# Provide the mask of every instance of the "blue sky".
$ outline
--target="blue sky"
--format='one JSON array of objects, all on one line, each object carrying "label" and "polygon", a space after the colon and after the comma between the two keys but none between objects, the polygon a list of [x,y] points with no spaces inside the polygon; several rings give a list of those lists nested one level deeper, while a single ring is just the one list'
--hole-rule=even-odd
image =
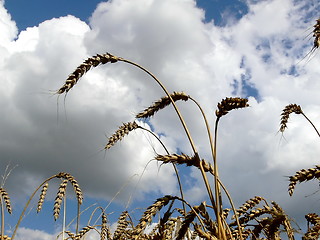
[{"label": "blue sky", "polygon": [[[19,30],[23,30],[29,27],[35,26],[44,21],[56,17],[64,16],[69,14],[79,18],[82,20],[87,22],[100,0],[92,0],[88,1],[82,0],[76,0],[64,1],[60,0],[54,1],[47,1],[35,0],[31,2],[20,0],[5,1],[5,6],[8,10],[17,24]],[[205,16],[207,21],[214,19],[217,25],[224,24],[222,17],[223,13],[227,13],[234,16],[235,18],[239,18],[247,12],[247,6],[243,1],[235,0],[227,0],[223,1],[219,0],[198,0],[196,5],[206,10]]]},{"label": "blue sky", "polygon": [[[69,93],[66,98],[51,94],[58,89],[73,70],[88,57],[100,53],[109,52],[134,61],[144,66],[158,76],[171,91],[184,91],[198,100],[203,107],[210,122],[214,123],[214,113],[217,103],[223,98],[231,96],[249,97],[250,108],[233,112],[222,120],[219,130],[218,153],[222,180],[231,194],[237,207],[256,194],[278,202],[293,217],[304,224],[304,214],[316,211],[318,196],[305,197],[318,189],[316,184],[306,183],[299,186],[291,199],[287,193],[287,176],[302,168],[308,168],[318,163],[319,148],[317,136],[307,122],[299,116],[290,117],[289,127],[283,137],[278,133],[281,110],[289,103],[299,103],[308,117],[315,121],[320,118],[319,97],[319,59],[316,55],[311,61],[298,62],[312,48],[312,40],[305,38],[318,15],[317,1],[280,0],[250,1],[203,0],[196,3],[191,0],[114,0],[108,3],[100,1],[38,1],[7,0],[4,5],[0,1],[0,72],[2,79],[0,90],[0,103],[3,114],[0,125],[1,176],[5,173],[5,167],[14,168],[5,184],[13,203],[13,216],[6,216],[7,230],[12,229],[26,199],[41,181],[61,171],[70,172],[78,181],[84,192],[85,198],[83,209],[94,203],[105,205],[127,183],[112,205],[110,221],[114,222],[132,195],[134,200],[131,209],[151,204],[155,198],[167,194],[179,195],[173,169],[168,166],[159,167],[153,160],[155,153],[163,152],[160,145],[149,135],[140,131],[134,132],[107,152],[101,151],[110,135],[123,123],[133,120],[135,114],[163,96],[156,85],[144,74],[131,66],[121,63],[96,68],[87,73]],[[60,229],[61,219],[55,223],[52,216],[53,199],[57,191],[57,185],[52,182],[49,187],[50,192],[42,213],[35,215],[35,203],[21,227],[19,239],[51,240]],[[138,122],[148,128],[152,127],[171,152],[180,151],[190,155],[191,150],[180,125],[171,109],[165,109],[147,122]],[[194,106],[189,103],[179,105],[185,117],[202,158],[210,159],[210,153],[203,122]],[[206,199],[206,194],[199,172],[195,169],[181,167],[182,177],[186,190],[185,194],[191,204],[197,204]],[[68,220],[74,215],[74,200],[70,199],[67,206],[71,211]],[[84,224],[90,212],[82,218]],[[135,217],[140,218],[137,210]]]}]

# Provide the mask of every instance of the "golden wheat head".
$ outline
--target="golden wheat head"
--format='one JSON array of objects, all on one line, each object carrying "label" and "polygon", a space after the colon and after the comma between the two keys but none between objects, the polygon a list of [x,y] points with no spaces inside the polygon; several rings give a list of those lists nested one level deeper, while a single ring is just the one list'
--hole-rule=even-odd
[{"label": "golden wheat head", "polygon": [[55,176],[58,178],[62,178],[67,180],[71,183],[76,194],[78,203],[81,205],[83,201],[83,197],[82,190],[81,190],[79,185],[76,180],[72,175],[68,173],[61,172]]},{"label": "golden wheat head", "polygon": [[68,181],[67,179],[64,179],[60,185],[59,188],[57,195],[55,199],[53,213],[54,211],[54,220],[57,220],[59,216],[62,202],[64,197],[65,197],[65,194]]},{"label": "golden wheat head", "polygon": [[10,215],[12,212],[11,204],[10,199],[10,198],[7,192],[4,188],[0,188],[0,196],[3,200],[5,204],[7,210]]},{"label": "golden wheat head", "polygon": [[127,122],[129,123],[125,123],[121,126],[118,129],[108,140],[108,142],[105,147],[105,149],[109,149],[110,148],[117,142],[121,140],[122,140],[122,138],[130,132],[140,127],[138,125],[136,122]]},{"label": "golden wheat head", "polygon": [[219,118],[223,116],[224,115],[228,114],[228,112],[234,109],[244,108],[249,106],[248,101],[248,99],[236,97],[229,97],[231,98],[227,98],[223,99],[218,105],[217,104],[218,110],[216,110],[216,116]]},{"label": "golden wheat head", "polygon": [[119,58],[108,53],[104,54],[98,54],[95,56],[91,57],[86,60],[79,66],[78,66],[74,72],[70,74],[65,83],[57,92],[57,94],[63,94],[61,93],[67,92],[76,84],[83,75],[91,69],[91,68],[96,67],[101,64],[112,63],[113,63],[117,62]]},{"label": "golden wheat head", "polygon": [[37,213],[39,213],[41,211],[42,207],[43,204],[45,199],[48,188],[49,183],[47,182],[43,185],[42,189],[39,199],[37,207]]},{"label": "golden wheat head", "polygon": [[[159,100],[155,102],[154,103],[153,105],[147,108],[143,111],[137,114],[136,117],[137,118],[148,118],[152,116],[158,111],[162,109],[171,104],[171,101],[169,97],[168,96],[164,96],[166,97],[163,97]],[[172,92],[174,93],[170,94],[171,97],[174,102],[178,101],[179,100],[187,101],[189,98],[190,97],[183,92]]]},{"label": "golden wheat head", "polygon": [[320,19],[318,19],[317,18],[316,23],[314,26],[313,35],[314,39],[314,43],[313,47],[314,49],[319,48],[320,44]]},{"label": "golden wheat head", "polygon": [[315,168],[303,169],[302,168],[299,172],[298,170],[295,175],[289,177],[289,184],[288,191],[290,196],[292,196],[295,188],[296,184],[299,183],[306,181],[308,181],[314,179],[319,179],[320,177],[320,165],[316,165]]},{"label": "golden wheat head", "polygon": [[155,216],[157,212],[158,212],[166,205],[172,200],[176,199],[178,197],[167,195],[165,196],[157,199],[152,205],[148,207],[139,221],[139,224],[135,227],[134,231],[134,235],[139,235],[144,231],[146,227],[152,220],[153,216]]},{"label": "golden wheat head", "polygon": [[295,104],[288,104],[283,110],[281,114],[280,132],[284,132],[287,127],[288,120],[291,113],[300,114],[302,114],[303,113],[301,107],[299,105]]}]

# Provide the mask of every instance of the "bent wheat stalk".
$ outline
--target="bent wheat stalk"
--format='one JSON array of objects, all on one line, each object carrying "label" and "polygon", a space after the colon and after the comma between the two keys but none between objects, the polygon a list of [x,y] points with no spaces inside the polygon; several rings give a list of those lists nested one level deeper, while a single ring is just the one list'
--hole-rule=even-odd
[{"label": "bent wheat stalk", "polygon": [[[184,119],[181,114],[175,102],[171,96],[168,91],[159,79],[155,77],[152,73],[140,65],[136,63],[126,59],[119,57],[114,56],[108,53],[101,55],[97,55],[93,57],[88,59],[75,70],[68,78],[65,83],[57,92],[57,94],[61,94],[70,90],[78,81],[83,75],[85,73],[91,69],[92,67],[96,67],[100,64],[113,63],[120,61],[127,63],[136,67],[140,69],[146,73],[157,82],[157,83],[162,89],[165,93],[171,102],[174,108],[183,127],[189,141],[192,149],[196,157],[200,159],[199,154],[195,146],[194,142],[188,129]],[[207,190],[210,200],[214,206],[214,199],[210,185],[206,175],[200,163],[200,170]],[[223,239],[227,239],[224,236]]]},{"label": "bent wheat stalk", "polygon": [[[217,208],[217,216],[218,226],[223,224],[222,223],[222,218],[223,220],[222,212],[223,214],[222,207],[222,200],[220,188],[219,183],[218,164],[217,161],[217,143],[218,125],[220,118],[225,115],[229,113],[229,111],[236,109],[248,107],[248,99],[241,98],[235,97],[237,98],[229,97],[231,98],[226,98],[221,101],[221,102],[217,104],[218,110],[216,110],[216,116],[217,116],[215,124],[214,141],[213,151],[214,167],[215,176],[214,174],[215,194],[215,196]],[[240,233],[240,237],[242,240],[242,237]]]}]

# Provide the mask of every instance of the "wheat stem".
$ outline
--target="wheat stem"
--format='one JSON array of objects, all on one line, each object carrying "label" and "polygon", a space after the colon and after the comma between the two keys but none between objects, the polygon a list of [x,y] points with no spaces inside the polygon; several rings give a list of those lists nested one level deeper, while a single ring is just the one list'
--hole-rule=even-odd
[{"label": "wheat stem", "polygon": [[[184,199],[184,197],[182,185],[180,178],[180,176],[177,168],[175,163],[172,163],[172,165],[176,174],[177,179],[179,187],[180,194],[182,199]],[[153,135],[159,142],[162,146],[168,155],[169,155],[169,152],[164,144],[158,136],[152,131],[150,131],[150,130],[140,126],[138,127],[141,128],[141,129],[146,131]],[[183,207],[185,213],[186,211],[185,204],[183,202]]]},{"label": "wheat stem", "polygon": [[[154,79],[166,94],[170,100],[177,114],[182,125],[187,136],[195,156],[199,158],[199,155],[192,138],[188,128],[187,127],[183,117],[182,116],[177,106],[169,93],[165,87],[160,80],[155,77],[152,73],[140,65],[134,62],[121,58],[117,58],[118,61],[121,61],[132,65],[137,67],[145,72]],[[213,205],[214,205],[214,200],[211,188],[209,182],[205,173],[202,167],[200,168],[203,179],[209,195],[209,197]]]},{"label": "wheat stem", "polygon": [[4,215],[4,205],[2,197],[0,197],[1,209],[1,240],[4,240],[4,220],[5,222]]}]

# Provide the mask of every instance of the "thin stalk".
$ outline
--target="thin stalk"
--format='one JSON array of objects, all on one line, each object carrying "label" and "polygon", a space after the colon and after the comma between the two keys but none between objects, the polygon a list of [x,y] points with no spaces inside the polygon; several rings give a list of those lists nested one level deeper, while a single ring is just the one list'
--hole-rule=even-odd
[{"label": "thin stalk", "polygon": [[[183,188],[182,190],[182,185],[178,171],[178,170],[175,163],[172,163],[174,170],[176,174],[177,179],[179,187],[181,198],[184,199]],[[162,146],[168,155],[169,155],[169,152],[164,144],[156,134],[148,129],[147,129],[143,127],[139,126],[139,128],[148,132],[154,136],[159,142]],[[185,205],[183,202],[184,215],[186,214],[186,210]]]},{"label": "thin stalk", "polygon": [[215,125],[214,144],[213,156],[214,162],[214,173],[215,171],[214,178],[215,196],[217,207],[217,219],[218,229],[220,229],[222,233],[226,233],[221,229],[222,227],[223,229],[221,220],[222,204],[221,193],[219,183],[218,167],[217,162],[217,141],[218,123],[220,118],[218,117],[216,120]]},{"label": "thin stalk", "polygon": [[309,118],[302,112],[303,113],[301,113],[312,126],[316,132],[319,137],[320,137],[320,133],[319,132],[315,126]]},{"label": "thin stalk", "polygon": [[[239,228],[240,231],[241,227],[239,220],[238,214],[236,210],[235,206],[231,197],[225,186],[223,185],[219,178],[218,179],[219,185],[222,187],[226,195],[227,196],[230,203],[232,209],[234,213],[234,215],[236,219],[237,225]],[[240,235],[240,239],[243,240],[242,233],[240,232],[239,231]]]},{"label": "thin stalk", "polygon": [[[213,158],[214,166],[216,166],[217,165],[216,160],[216,147],[217,137],[216,139],[217,133],[217,126],[218,124],[216,122],[215,135],[215,141],[213,142],[209,123],[208,122],[205,114],[202,108],[198,102],[196,100],[189,96],[189,99],[193,101],[197,106],[201,112],[202,115],[205,122],[206,127],[211,149],[211,153]],[[239,228],[240,230],[240,225],[237,213],[231,197],[227,190],[220,180],[218,177],[217,179],[214,175],[215,182],[216,180],[220,183],[219,184],[224,190],[228,198],[234,213],[235,217],[236,217],[236,221]],[[217,215],[217,206],[213,206],[213,208]],[[240,232],[240,240],[243,240],[242,234]],[[215,173],[218,173],[217,169],[218,169],[219,168],[215,169]],[[222,211],[222,209],[220,209],[220,214]],[[216,198],[217,200],[217,195]]]},{"label": "thin stalk", "polygon": [[64,197],[63,212],[63,223],[62,236],[62,240],[63,240],[65,239],[64,234],[65,236],[66,226],[66,196],[67,192]]},{"label": "thin stalk", "polygon": [[[194,143],[190,133],[182,116],[171,96],[163,84],[149,71],[143,67],[131,61],[121,58],[118,59],[118,60],[135,66],[139,68],[145,72],[155,80],[160,86],[166,94],[170,100],[180,120],[188,138],[194,153],[196,157],[200,160],[199,155],[197,151]],[[209,197],[213,205],[214,205],[214,200],[211,188],[209,182],[205,173],[202,167],[201,168],[201,173],[206,187],[209,195]]]},{"label": "thin stalk", "polygon": [[0,197],[1,209],[1,240],[4,240],[4,205],[2,197]]},{"label": "thin stalk", "polygon": [[80,214],[81,216],[80,209],[80,204],[78,201],[77,206],[77,217],[76,230],[76,234],[78,234],[80,221]]}]

